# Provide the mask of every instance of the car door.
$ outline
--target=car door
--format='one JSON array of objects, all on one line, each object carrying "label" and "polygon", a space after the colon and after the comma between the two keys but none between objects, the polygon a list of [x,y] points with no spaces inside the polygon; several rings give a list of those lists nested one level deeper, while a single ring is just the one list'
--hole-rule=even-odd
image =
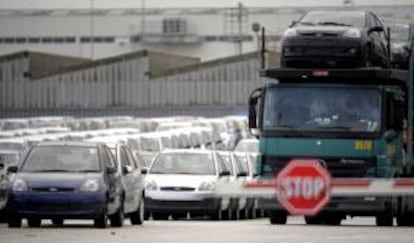
[{"label": "car door", "polygon": [[386,28],[378,16],[374,15],[376,26],[382,27],[385,30],[381,32],[377,32],[378,36],[379,51],[379,55],[382,61],[382,63],[386,68],[390,63],[388,52],[388,46],[387,42],[388,42],[387,37],[388,33],[386,32]]},{"label": "car door", "polygon": [[[111,152],[105,145],[100,148],[100,156],[102,163],[104,174],[104,180],[107,186],[108,202],[108,214],[113,214],[118,210],[120,203],[119,197],[120,193],[120,178],[115,161]],[[107,170],[117,171],[115,173],[111,173]]]},{"label": "car door", "polygon": [[143,158],[138,154],[139,155],[134,156],[130,149],[126,149],[126,152],[129,160],[133,168],[132,176],[133,180],[133,181],[132,191],[134,192],[133,203],[136,208],[139,204],[140,200],[144,199],[143,198],[143,193],[145,186],[145,176],[142,172],[142,170],[145,166],[145,162]]},{"label": "car door", "polygon": [[126,149],[124,146],[118,146],[117,148],[121,169],[122,182],[124,191],[124,211],[127,213],[133,211],[136,207],[137,204],[135,198],[135,193],[134,189],[136,181],[135,182],[134,174],[133,174],[135,169],[136,169],[132,164],[127,154]]},{"label": "car door", "polygon": [[142,173],[142,171],[145,167],[146,169],[146,162],[144,158],[145,157],[142,157],[140,153],[135,153],[135,156],[129,149],[128,154],[128,156],[132,158],[135,163],[136,167],[137,183],[137,189],[140,195],[141,195],[144,190],[145,186],[145,174]]}]

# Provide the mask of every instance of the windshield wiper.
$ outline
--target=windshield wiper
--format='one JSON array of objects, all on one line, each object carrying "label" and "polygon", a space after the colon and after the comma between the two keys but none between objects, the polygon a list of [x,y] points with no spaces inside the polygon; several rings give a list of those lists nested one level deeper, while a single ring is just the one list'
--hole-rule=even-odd
[{"label": "windshield wiper", "polygon": [[278,126],[274,126],[274,128],[285,128],[289,130],[296,131],[298,131],[298,127],[297,126],[287,125],[276,125]]},{"label": "windshield wiper", "polygon": [[323,126],[323,128],[329,128],[336,129],[340,129],[342,130],[351,132],[353,130],[349,127],[345,126]]},{"label": "windshield wiper", "polygon": [[341,26],[353,26],[351,25],[342,23],[334,22],[319,22],[316,24],[321,25],[326,25]]}]

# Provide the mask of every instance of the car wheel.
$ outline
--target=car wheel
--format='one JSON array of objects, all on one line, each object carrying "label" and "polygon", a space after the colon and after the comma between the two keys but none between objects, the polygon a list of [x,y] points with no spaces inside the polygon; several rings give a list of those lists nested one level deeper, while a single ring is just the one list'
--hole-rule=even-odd
[{"label": "car wheel", "polygon": [[20,216],[16,215],[10,215],[8,221],[8,227],[11,228],[20,228],[22,223],[22,220]]},{"label": "car wheel", "polygon": [[148,221],[150,217],[150,213],[149,212],[145,212],[144,210],[144,218],[145,222],[147,219]]},{"label": "car wheel", "polygon": [[218,209],[213,213],[210,215],[213,220],[222,220],[223,216],[223,212],[220,208]]},{"label": "car wheel", "polygon": [[169,216],[169,214],[165,213],[152,213],[152,216],[154,220],[168,220]]},{"label": "car wheel", "polygon": [[269,217],[271,225],[272,224],[286,224],[287,220],[287,213],[284,211],[277,210],[273,210],[269,212]]},{"label": "car wheel", "polygon": [[94,224],[96,228],[106,228],[108,225],[108,221],[107,208],[105,207],[104,209],[98,217],[94,220]]},{"label": "car wheel", "polygon": [[122,227],[124,222],[124,215],[123,204],[123,200],[121,200],[121,204],[118,210],[115,214],[109,216],[111,226],[114,227]]},{"label": "car wheel", "polygon": [[63,226],[64,220],[65,219],[52,219],[52,221],[53,225],[59,227]]},{"label": "car wheel", "polygon": [[171,216],[173,220],[186,219],[187,217],[187,213],[174,213],[172,214],[171,215]]},{"label": "car wheel", "polygon": [[132,225],[142,225],[145,219],[144,212],[144,201],[142,198],[139,203],[139,205],[137,211],[133,212],[130,216],[130,220]]},{"label": "car wheel", "polygon": [[28,226],[31,227],[36,227],[36,228],[41,226],[41,219],[35,218],[29,218],[28,221]]}]

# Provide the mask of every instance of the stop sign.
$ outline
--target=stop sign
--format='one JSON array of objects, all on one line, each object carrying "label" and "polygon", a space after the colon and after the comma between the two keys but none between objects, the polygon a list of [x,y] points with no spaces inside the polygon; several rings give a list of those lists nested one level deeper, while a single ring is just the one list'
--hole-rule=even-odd
[{"label": "stop sign", "polygon": [[278,200],[290,214],[314,215],[330,200],[330,187],[331,177],[328,171],[322,166],[320,161],[311,159],[294,159],[286,167],[281,170],[276,179],[277,193]]}]

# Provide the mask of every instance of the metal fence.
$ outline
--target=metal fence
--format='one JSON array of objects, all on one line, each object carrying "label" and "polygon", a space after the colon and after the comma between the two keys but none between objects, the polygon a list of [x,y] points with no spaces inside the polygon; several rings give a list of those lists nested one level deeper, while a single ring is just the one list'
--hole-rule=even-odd
[{"label": "metal fence", "polygon": [[126,107],[146,108],[151,107],[176,106],[193,106],[200,105],[204,106],[215,105],[234,106],[246,104],[249,93],[255,88],[265,83],[263,78],[255,80],[224,81],[212,80],[208,81],[180,80],[175,80],[163,81],[159,80],[141,81],[67,81],[25,81],[5,82],[0,84],[0,110],[31,109],[56,109]]}]

